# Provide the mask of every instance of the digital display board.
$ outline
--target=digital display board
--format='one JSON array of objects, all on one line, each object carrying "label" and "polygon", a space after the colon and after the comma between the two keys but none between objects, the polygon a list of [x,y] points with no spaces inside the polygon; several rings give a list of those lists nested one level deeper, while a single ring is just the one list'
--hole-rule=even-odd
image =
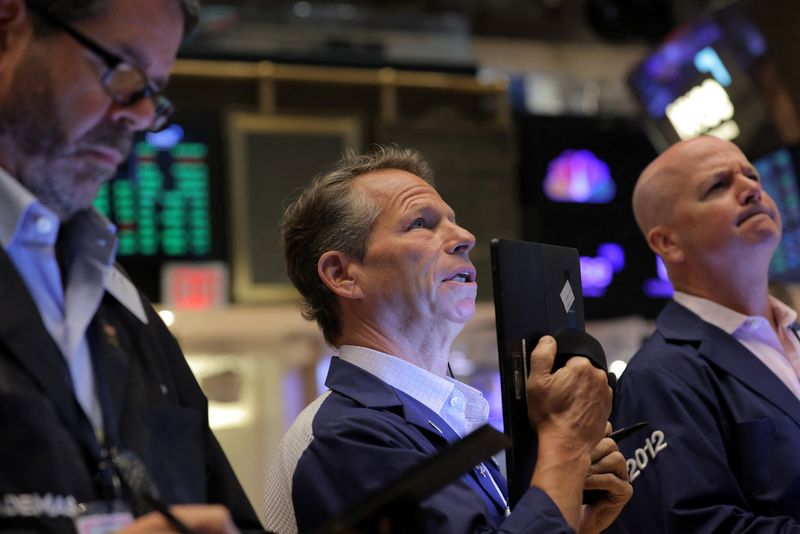
[{"label": "digital display board", "polygon": [[766,39],[758,27],[741,5],[734,3],[677,29],[669,38],[632,70],[629,76],[629,84],[651,126],[648,131],[655,146],[661,151],[677,141],[704,135],[711,135],[734,142],[748,155],[760,155],[780,146],[781,140],[771,118],[768,99],[762,96],[758,79],[767,51]]},{"label": "digital display board", "polygon": [[209,146],[204,143],[184,139],[183,129],[178,125],[172,125],[168,130],[149,135],[136,143],[131,157],[125,169],[114,179],[102,186],[94,203],[95,207],[118,226],[118,256],[133,255],[175,257],[206,257],[212,252],[212,239],[208,155]]},{"label": "digital display board", "polygon": [[783,237],[770,265],[769,280],[780,281],[800,281],[800,193],[798,187],[798,163],[800,163],[800,147],[786,147],[772,152],[752,161],[760,175],[763,188],[774,200],[780,212],[783,226]]},{"label": "digital display board", "polygon": [[160,302],[162,297],[162,271],[167,263],[186,262],[198,264],[211,261],[227,263],[228,253],[226,245],[227,221],[226,182],[222,167],[221,138],[218,113],[193,110],[177,115],[174,124],[161,132],[137,135],[131,154],[112,179],[101,187],[93,205],[117,227],[118,245],[117,260],[150,300]]}]

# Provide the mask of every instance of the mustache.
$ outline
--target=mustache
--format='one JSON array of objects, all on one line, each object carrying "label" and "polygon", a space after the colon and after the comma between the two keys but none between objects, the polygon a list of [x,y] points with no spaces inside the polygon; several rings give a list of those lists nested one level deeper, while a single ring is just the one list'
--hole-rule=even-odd
[{"label": "mustache", "polygon": [[737,225],[741,224],[746,220],[753,216],[760,214],[767,214],[773,221],[776,217],[775,210],[763,203],[759,202],[753,204],[742,213],[740,215],[737,220]]}]

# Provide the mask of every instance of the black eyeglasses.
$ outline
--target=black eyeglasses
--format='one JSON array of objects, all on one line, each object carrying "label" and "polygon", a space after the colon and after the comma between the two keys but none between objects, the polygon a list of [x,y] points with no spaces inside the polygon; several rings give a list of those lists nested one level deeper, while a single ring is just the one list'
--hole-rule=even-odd
[{"label": "black eyeglasses", "polygon": [[152,84],[147,76],[141,69],[126,62],[122,58],[111,52],[57,17],[47,12],[34,2],[29,2],[28,7],[48,23],[64,31],[100,58],[106,64],[106,70],[101,77],[101,84],[114,102],[124,106],[133,105],[144,98],[152,98],[155,105],[155,116],[148,130],[154,132],[159,131],[166,127],[174,111],[174,106],[167,98],[159,94],[159,90]]}]

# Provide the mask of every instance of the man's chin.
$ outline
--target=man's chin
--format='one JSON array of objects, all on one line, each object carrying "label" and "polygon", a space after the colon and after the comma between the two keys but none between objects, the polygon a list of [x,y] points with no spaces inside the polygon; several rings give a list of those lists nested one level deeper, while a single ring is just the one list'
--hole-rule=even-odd
[{"label": "man's chin", "polygon": [[55,206],[47,206],[57,213],[62,221],[66,221],[76,214],[91,207],[97,195],[100,188],[107,179],[102,181],[91,183],[83,183],[78,186],[66,196],[59,198]]},{"label": "man's chin", "polygon": [[476,305],[474,300],[470,301],[463,301],[455,304],[448,315],[451,321],[456,323],[463,324],[467,323],[475,315],[476,309]]}]

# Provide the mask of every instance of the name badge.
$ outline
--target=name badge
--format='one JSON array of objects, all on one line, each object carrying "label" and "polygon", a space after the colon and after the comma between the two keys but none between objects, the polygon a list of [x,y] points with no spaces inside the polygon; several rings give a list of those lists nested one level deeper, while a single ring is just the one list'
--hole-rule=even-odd
[{"label": "name badge", "polygon": [[77,534],[108,534],[120,530],[133,523],[134,519],[130,509],[123,501],[98,501],[97,502],[81,503],[79,513],[73,520]]}]

